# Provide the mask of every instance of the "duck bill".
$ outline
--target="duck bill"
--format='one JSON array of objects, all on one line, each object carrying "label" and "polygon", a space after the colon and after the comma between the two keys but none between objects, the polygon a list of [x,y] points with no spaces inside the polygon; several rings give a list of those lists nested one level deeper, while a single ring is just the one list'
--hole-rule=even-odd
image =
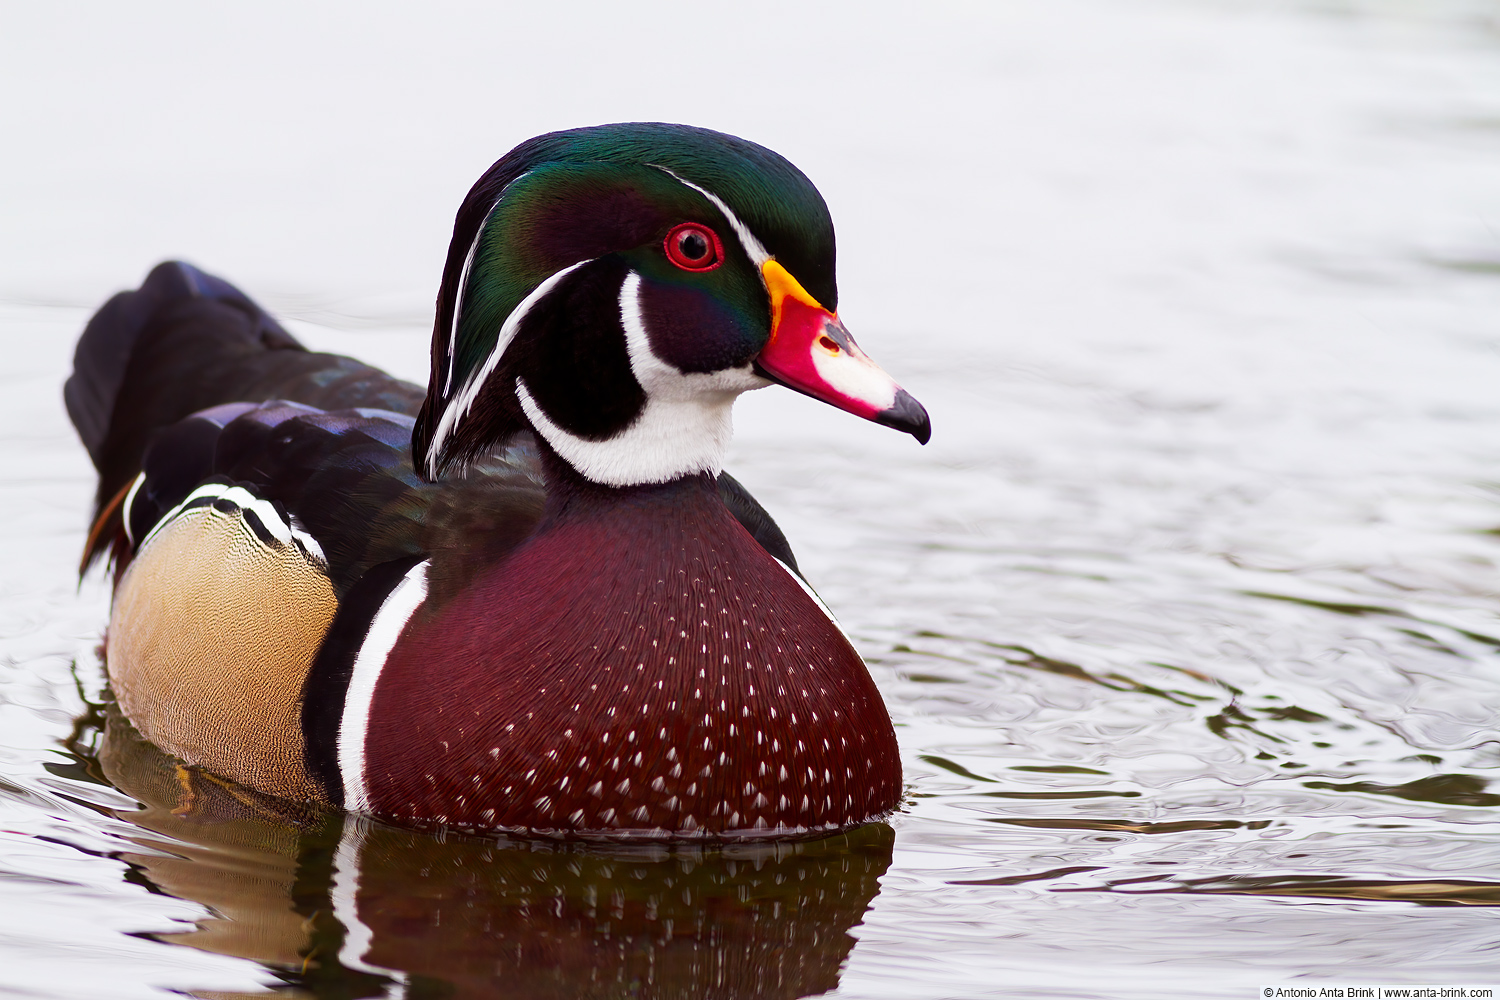
[{"label": "duck bill", "polygon": [[930,439],[930,420],[924,408],[862,351],[836,315],[820,305],[776,260],[769,260],[761,267],[771,299],[771,333],[766,345],[754,361],[755,371],[765,378],[856,415],[911,434],[923,445]]}]

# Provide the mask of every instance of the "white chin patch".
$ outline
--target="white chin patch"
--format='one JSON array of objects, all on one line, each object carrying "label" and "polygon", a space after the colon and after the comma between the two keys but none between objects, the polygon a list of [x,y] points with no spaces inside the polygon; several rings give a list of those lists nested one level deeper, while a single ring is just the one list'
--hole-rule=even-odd
[{"label": "white chin patch", "polygon": [[702,471],[718,475],[732,434],[732,406],[739,393],[771,384],[753,373],[750,365],[708,373],[684,373],[657,357],[651,348],[640,306],[640,277],[632,272],[626,276],[620,291],[620,310],[632,371],[647,396],[644,409],[626,429],[603,441],[583,439],[557,426],[537,404],[521,378],[516,379],[516,393],[521,406],[534,428],[564,460],[589,480],[614,487],[665,482]]}]

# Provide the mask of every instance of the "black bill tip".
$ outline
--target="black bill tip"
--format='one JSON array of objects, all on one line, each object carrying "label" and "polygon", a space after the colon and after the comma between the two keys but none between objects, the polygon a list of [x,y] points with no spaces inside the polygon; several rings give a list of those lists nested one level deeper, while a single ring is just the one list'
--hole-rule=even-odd
[{"label": "black bill tip", "polygon": [[891,406],[875,415],[873,419],[877,423],[911,434],[918,442],[924,445],[931,439],[931,423],[927,412],[923,406],[904,389],[899,389]]}]

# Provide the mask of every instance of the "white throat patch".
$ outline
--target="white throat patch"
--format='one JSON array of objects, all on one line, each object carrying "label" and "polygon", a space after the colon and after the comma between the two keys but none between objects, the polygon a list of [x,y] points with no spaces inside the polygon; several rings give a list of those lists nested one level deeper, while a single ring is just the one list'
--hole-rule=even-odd
[{"label": "white throat patch", "polygon": [[589,480],[612,487],[658,483],[705,471],[718,475],[732,435],[732,406],[739,393],[771,384],[754,373],[750,366],[707,373],[684,373],[657,356],[651,348],[640,303],[641,276],[631,271],[621,285],[620,311],[632,372],[647,396],[643,410],[626,429],[601,442],[581,438],[558,426],[538,405],[520,377],[515,389],[520,405],[535,429],[564,460]]}]

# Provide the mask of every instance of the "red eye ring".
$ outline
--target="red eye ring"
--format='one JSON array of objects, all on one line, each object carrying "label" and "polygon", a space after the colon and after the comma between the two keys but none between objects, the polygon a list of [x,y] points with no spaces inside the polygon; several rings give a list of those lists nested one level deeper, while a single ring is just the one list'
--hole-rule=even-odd
[{"label": "red eye ring", "polygon": [[673,264],[681,269],[692,272],[703,272],[713,270],[722,264],[724,257],[723,245],[716,233],[708,227],[698,223],[686,222],[673,227],[666,236],[663,244],[666,255]]}]

